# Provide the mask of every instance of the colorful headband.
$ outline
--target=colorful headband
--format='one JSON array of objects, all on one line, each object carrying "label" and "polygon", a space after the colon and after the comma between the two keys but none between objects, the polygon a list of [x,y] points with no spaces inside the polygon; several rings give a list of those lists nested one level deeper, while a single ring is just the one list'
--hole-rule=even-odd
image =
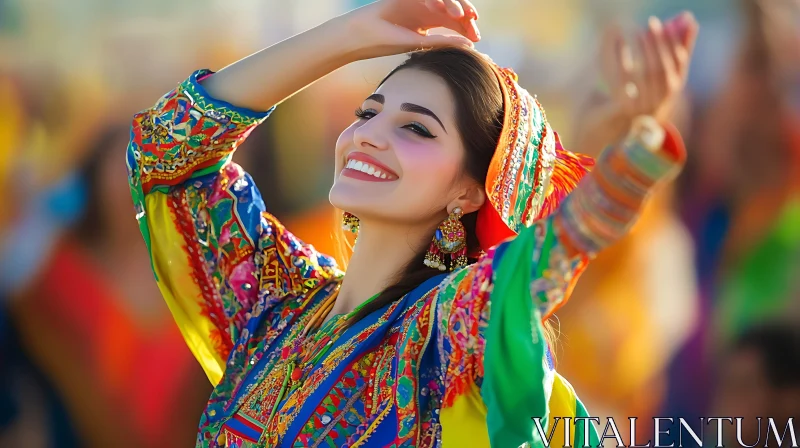
[{"label": "colorful headband", "polygon": [[516,235],[524,227],[530,226],[534,222],[551,214],[594,164],[592,157],[575,154],[564,150],[557,135],[548,124],[544,110],[538,100],[518,84],[518,76],[510,69],[499,67],[490,60],[499,81],[504,98],[504,121],[501,136],[489,167],[486,183],[487,200],[478,212],[477,223],[477,235],[482,249],[486,250],[508,238]]}]

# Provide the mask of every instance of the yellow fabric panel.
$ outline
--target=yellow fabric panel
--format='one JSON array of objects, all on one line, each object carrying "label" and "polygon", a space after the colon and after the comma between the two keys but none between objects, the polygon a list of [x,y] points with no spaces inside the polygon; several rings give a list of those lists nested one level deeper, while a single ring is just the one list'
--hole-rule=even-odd
[{"label": "yellow fabric panel", "polygon": [[452,407],[440,410],[440,421],[442,428],[442,448],[485,447],[490,446],[486,420],[487,410],[481,398],[479,388],[473,383],[469,391],[456,398]]},{"label": "yellow fabric panel", "polygon": [[164,193],[154,191],[146,196],[146,214],[147,224],[150,230],[153,265],[161,292],[188,346],[203,368],[212,384],[217,385],[223,376],[225,361],[214,349],[214,344],[210,337],[214,329],[213,323],[203,314],[201,306],[203,300],[200,288],[195,281],[188,254],[185,249],[184,239],[175,223],[174,217],[167,203],[167,197]]},{"label": "yellow fabric panel", "polygon": [[[549,402],[549,413],[548,420],[550,426],[557,425],[550,444],[551,447],[562,447],[567,445],[564,442],[564,425],[569,423],[571,440],[575,438],[573,427],[576,414],[576,395],[572,386],[560,375],[556,372],[551,396]],[[556,417],[562,417],[557,423],[553,420]],[[563,421],[567,417],[571,419],[567,422]],[[572,442],[570,446],[575,446]]]},{"label": "yellow fabric panel", "polygon": [[[481,398],[479,388],[472,383],[471,389],[456,399],[452,407],[440,410],[440,422],[442,426],[442,448],[481,447],[489,447],[488,429],[486,421],[487,409]],[[549,415],[550,425],[554,424],[552,417],[561,417],[554,432],[550,447],[557,447],[565,446],[564,439],[564,424],[570,424],[570,435],[573,440],[575,436],[573,428],[576,411],[576,393],[570,383],[556,372],[555,377],[549,401]],[[569,423],[565,422],[563,418],[570,418]]]}]

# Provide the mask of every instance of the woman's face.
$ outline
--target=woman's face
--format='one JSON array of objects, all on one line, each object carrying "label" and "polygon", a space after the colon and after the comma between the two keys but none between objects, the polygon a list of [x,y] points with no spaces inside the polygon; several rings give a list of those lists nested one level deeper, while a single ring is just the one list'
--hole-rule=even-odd
[{"label": "woman's face", "polygon": [[[454,99],[445,81],[433,74],[415,69],[403,69],[392,75],[370,96],[361,104],[359,116],[353,124],[343,131],[336,144],[335,180],[329,196],[332,204],[338,208],[353,213],[362,220],[388,220],[396,224],[410,225],[437,222],[470,186],[475,187],[476,182],[463,175],[461,169],[465,152],[456,124]],[[471,212],[459,203],[465,212]]]}]

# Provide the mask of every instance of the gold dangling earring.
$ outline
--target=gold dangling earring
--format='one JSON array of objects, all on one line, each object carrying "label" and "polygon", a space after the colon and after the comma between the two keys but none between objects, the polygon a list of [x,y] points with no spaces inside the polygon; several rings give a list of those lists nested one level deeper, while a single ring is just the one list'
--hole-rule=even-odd
[{"label": "gold dangling earring", "polygon": [[342,227],[356,235],[358,232],[360,223],[359,218],[349,212],[344,211],[342,218]]},{"label": "gold dangling earring", "polygon": [[466,266],[468,262],[466,254],[467,253],[466,230],[460,220],[463,214],[460,208],[456,207],[437,229],[430,247],[425,256],[424,263],[426,266],[444,271],[448,268],[444,257],[449,256],[449,271]]}]

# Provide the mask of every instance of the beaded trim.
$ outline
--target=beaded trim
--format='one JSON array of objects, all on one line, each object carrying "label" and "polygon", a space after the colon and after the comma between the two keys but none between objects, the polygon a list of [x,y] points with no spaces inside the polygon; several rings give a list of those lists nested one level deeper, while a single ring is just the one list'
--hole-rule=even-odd
[{"label": "beaded trim", "polygon": [[538,100],[524,89],[518,85],[513,74],[503,68],[495,71],[505,93],[506,109],[506,116],[500,143],[493,157],[491,172],[496,172],[495,176],[487,180],[487,192],[491,203],[501,218],[512,231],[517,232],[524,226],[530,225],[536,217],[543,204],[556,155],[555,140],[544,110]]}]

